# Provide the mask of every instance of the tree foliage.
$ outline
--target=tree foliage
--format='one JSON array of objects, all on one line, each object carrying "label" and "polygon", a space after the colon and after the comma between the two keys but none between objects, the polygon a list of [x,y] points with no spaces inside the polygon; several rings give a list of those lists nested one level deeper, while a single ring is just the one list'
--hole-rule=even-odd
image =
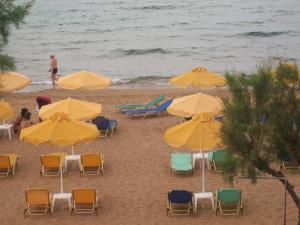
[{"label": "tree foliage", "polygon": [[28,14],[33,2],[32,0],[23,4],[19,5],[15,5],[15,0],[0,0],[0,71],[5,71],[14,70],[15,68],[15,64],[13,58],[4,53],[4,47],[8,44],[9,40],[10,31],[11,25],[14,25],[17,29],[24,21],[25,16]]},{"label": "tree foliage", "polygon": [[[253,74],[227,74],[226,77],[229,90],[231,94],[231,98],[225,101],[225,107],[224,114],[226,119],[224,120],[221,131],[223,141],[232,158],[223,171],[225,175],[233,180],[233,176],[237,175],[238,171],[250,177],[254,183],[258,175],[261,172],[267,173],[275,177],[280,177],[284,176],[275,163],[287,154],[300,163],[300,100],[297,96],[299,85],[299,71],[296,64],[292,64],[280,62],[274,69],[271,65],[262,65]],[[292,185],[288,182],[287,190],[300,210],[300,200]]]}]

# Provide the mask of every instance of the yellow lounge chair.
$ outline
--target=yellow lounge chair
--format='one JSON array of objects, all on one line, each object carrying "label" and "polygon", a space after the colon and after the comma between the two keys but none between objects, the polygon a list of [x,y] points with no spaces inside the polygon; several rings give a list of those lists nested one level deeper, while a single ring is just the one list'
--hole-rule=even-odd
[{"label": "yellow lounge chair", "polygon": [[99,175],[99,174],[101,170],[103,176],[104,172],[104,158],[102,154],[96,153],[87,153],[81,155],[81,174],[84,175]]},{"label": "yellow lounge chair", "polygon": [[97,214],[98,203],[96,189],[88,188],[77,188],[72,190],[72,203],[74,212],[79,214],[80,213],[93,213],[95,212]]},{"label": "yellow lounge chair", "polygon": [[68,153],[61,152],[59,153],[54,153],[45,155],[41,155],[40,157],[42,165],[41,168],[41,175],[46,176],[58,176],[61,170],[63,169],[64,159],[67,154]]},{"label": "yellow lounge chair", "polygon": [[15,169],[17,165],[17,162],[18,156],[14,154],[1,154],[0,157],[0,176],[7,177],[10,173],[13,176],[15,173]]},{"label": "yellow lounge chair", "polygon": [[29,189],[25,191],[26,205],[26,207],[24,211],[25,215],[25,217],[28,215],[43,215],[49,213],[47,212],[51,213],[51,199],[50,194],[48,189],[44,188],[36,188],[34,189]]}]

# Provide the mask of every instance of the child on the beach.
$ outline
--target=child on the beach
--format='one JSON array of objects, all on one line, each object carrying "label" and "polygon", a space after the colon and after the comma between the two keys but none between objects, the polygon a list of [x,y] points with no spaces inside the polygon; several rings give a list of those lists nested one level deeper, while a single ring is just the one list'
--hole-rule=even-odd
[{"label": "child on the beach", "polygon": [[26,108],[22,108],[20,114],[15,120],[13,124],[13,131],[14,133],[18,133],[20,129],[20,125],[25,116],[25,115],[28,111],[28,109]]}]

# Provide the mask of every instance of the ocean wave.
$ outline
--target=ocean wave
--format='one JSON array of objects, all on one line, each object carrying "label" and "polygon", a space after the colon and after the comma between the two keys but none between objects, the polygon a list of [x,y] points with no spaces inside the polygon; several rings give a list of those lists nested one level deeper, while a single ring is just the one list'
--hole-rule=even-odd
[{"label": "ocean wave", "polygon": [[177,7],[174,5],[149,5],[149,6],[133,7],[121,7],[125,9],[140,10],[163,10],[174,9]]},{"label": "ocean wave", "polygon": [[150,76],[141,76],[129,78],[122,79],[120,78],[116,78],[112,80],[113,85],[128,85],[133,84],[150,83],[157,83],[155,84],[167,83],[168,81],[171,77],[169,76],[159,76],[154,75]]},{"label": "ocean wave", "polygon": [[52,81],[50,80],[46,80],[42,81],[33,81],[32,80],[31,85],[51,85],[52,83]]},{"label": "ocean wave", "polygon": [[167,54],[172,52],[165,50],[161,48],[152,48],[148,49],[117,49],[112,52],[123,55],[138,55],[155,54]]},{"label": "ocean wave", "polygon": [[269,32],[255,31],[251,31],[253,32],[248,32],[240,34],[237,36],[250,37],[270,37],[277,36],[291,33],[288,31],[279,31]]}]

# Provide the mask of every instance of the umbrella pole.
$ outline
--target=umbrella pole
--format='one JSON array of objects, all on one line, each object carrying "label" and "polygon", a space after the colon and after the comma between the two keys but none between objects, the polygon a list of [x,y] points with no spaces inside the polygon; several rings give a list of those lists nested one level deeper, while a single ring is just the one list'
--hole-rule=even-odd
[{"label": "umbrella pole", "polygon": [[72,155],[74,155],[74,146],[72,144]]},{"label": "umbrella pole", "polygon": [[205,180],[205,176],[204,178],[205,175],[204,166],[205,168],[204,155],[201,151],[202,155],[202,191],[204,194],[205,190],[204,184]]},{"label": "umbrella pole", "polygon": [[61,166],[60,173],[60,180],[61,186],[60,184],[61,193],[63,193],[63,176],[62,172],[63,174],[62,168]]}]

